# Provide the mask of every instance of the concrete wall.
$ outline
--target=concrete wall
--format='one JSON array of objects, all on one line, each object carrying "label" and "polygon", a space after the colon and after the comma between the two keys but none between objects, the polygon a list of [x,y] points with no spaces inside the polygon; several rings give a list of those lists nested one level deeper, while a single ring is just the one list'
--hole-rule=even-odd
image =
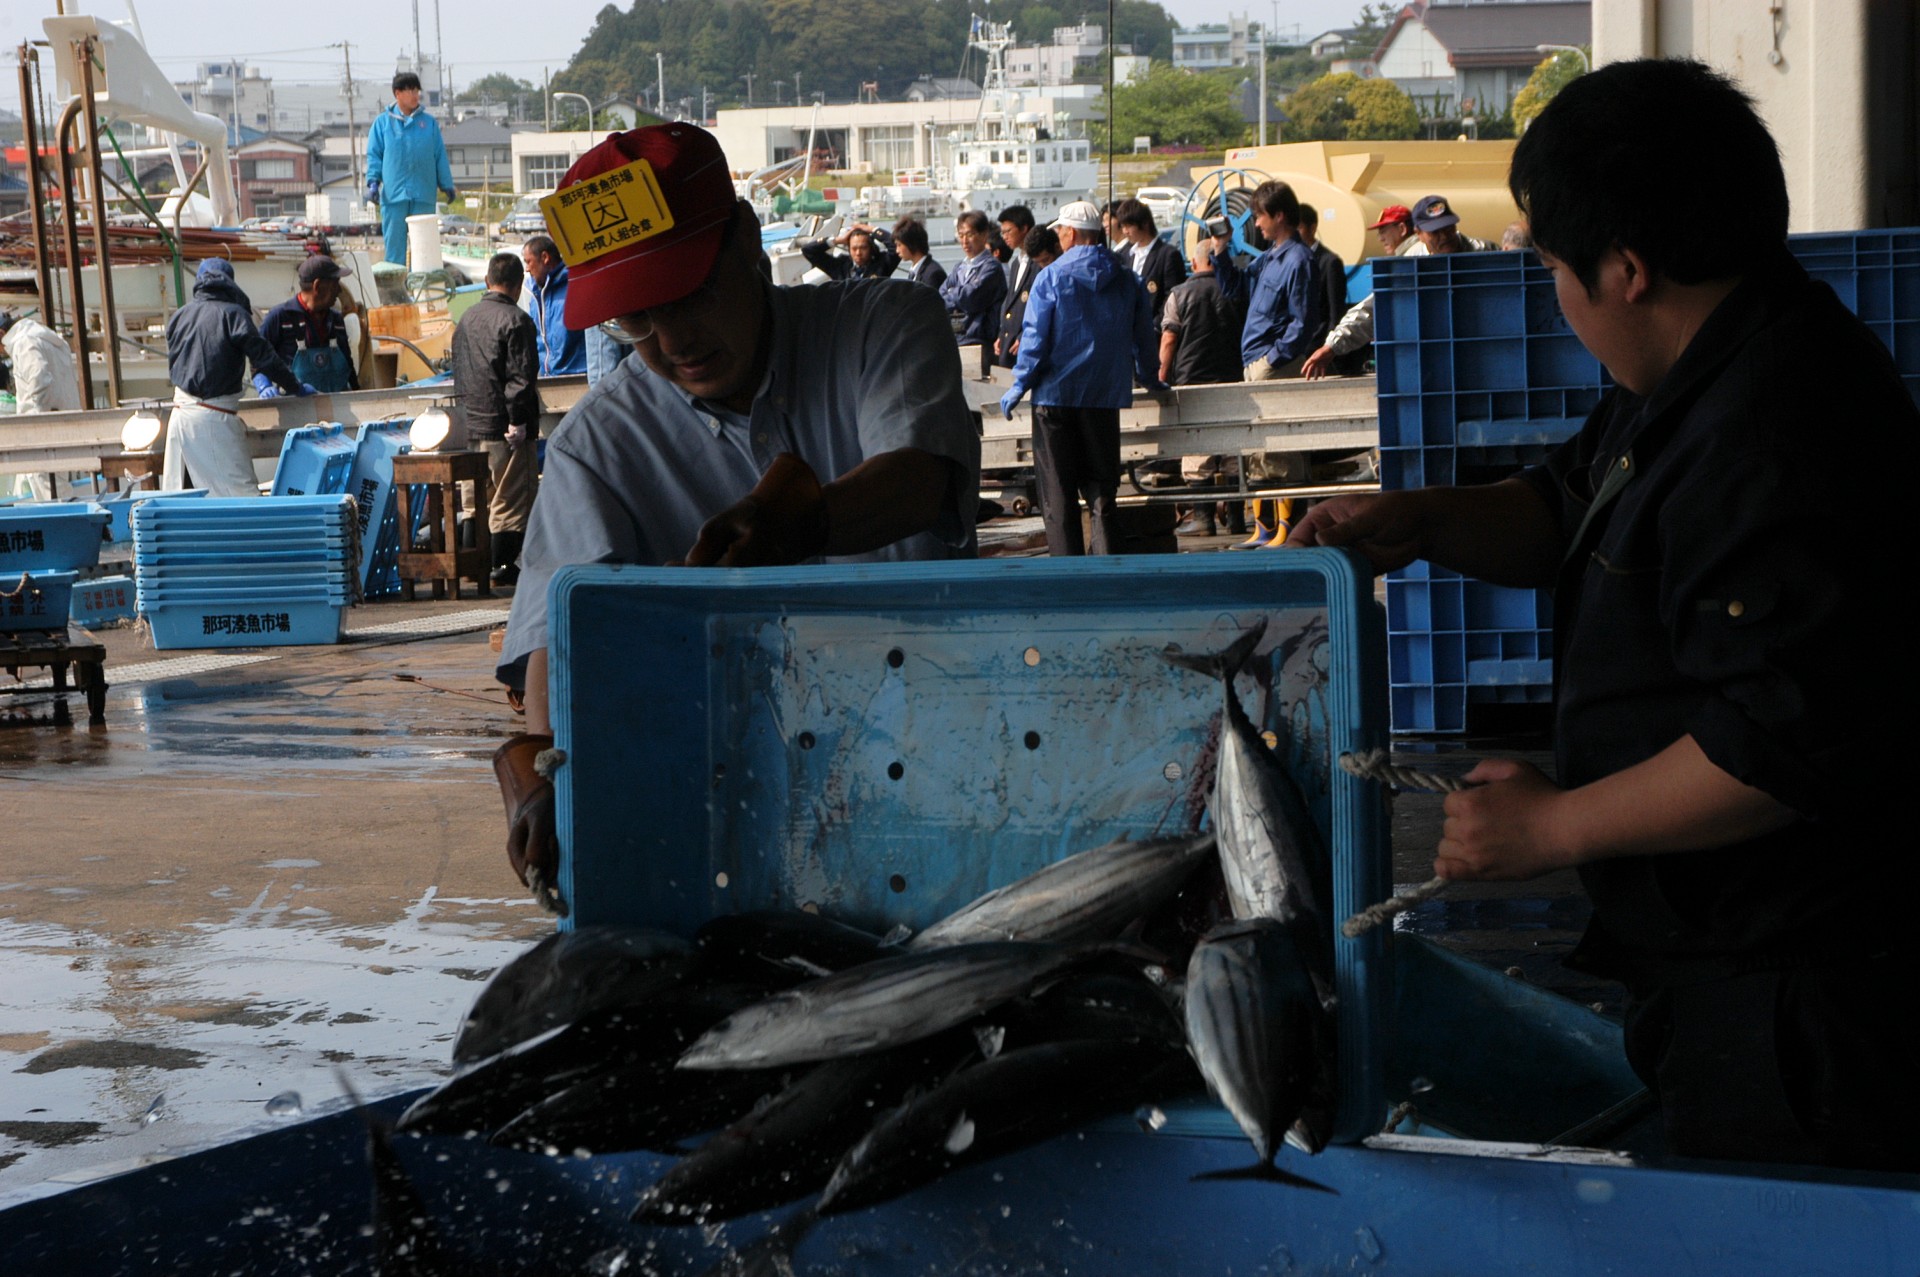
[{"label": "concrete wall", "polygon": [[1791,229],[1797,233],[1920,224],[1920,21],[1911,0],[1816,0],[1793,0],[1781,0],[1777,22],[1768,5],[1739,0],[1593,0],[1593,35],[1595,64],[1647,56],[1694,57],[1726,73],[1751,94],[1780,147],[1792,202]]}]

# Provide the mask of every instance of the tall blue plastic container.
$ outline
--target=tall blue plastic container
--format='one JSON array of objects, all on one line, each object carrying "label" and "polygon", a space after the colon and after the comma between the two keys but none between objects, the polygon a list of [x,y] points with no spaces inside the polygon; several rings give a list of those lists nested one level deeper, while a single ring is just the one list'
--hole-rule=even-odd
[{"label": "tall blue plastic container", "polygon": [[[688,932],[718,913],[806,905],[866,927],[924,926],[987,890],[1108,839],[1187,829],[1205,807],[1199,771],[1223,697],[1220,682],[1167,665],[1162,649],[1220,650],[1261,617],[1270,622],[1263,654],[1236,687],[1251,714],[1275,733],[1335,855],[1335,913],[1341,917],[1389,893],[1386,827],[1379,791],[1338,770],[1337,754],[1381,745],[1385,735],[1380,621],[1368,581],[1342,552],[1318,551],[1282,555],[1050,560],[709,572],[605,567],[567,568],[552,583],[552,697],[557,744],[568,755],[557,781],[563,889],[577,924],[622,920]],[[1344,1137],[1376,1131],[1383,1112],[1376,1040],[1385,1015],[1380,936],[1338,942]],[[1222,1110],[1202,1105],[1178,1117],[1195,1132],[1237,1139]]]},{"label": "tall blue plastic container", "polygon": [[[1576,432],[1610,383],[1599,363],[1580,345],[1558,308],[1550,275],[1531,252],[1373,258],[1382,486],[1389,489],[1488,482],[1545,459],[1552,448]],[[1486,584],[1431,565],[1415,564],[1388,577],[1391,721],[1395,732],[1463,732],[1470,704],[1547,702],[1552,696],[1551,608],[1545,594]],[[1827,284],[1888,346],[1906,385],[1920,404],[1920,229],[1793,236],[1788,245],[1811,275]]]}]

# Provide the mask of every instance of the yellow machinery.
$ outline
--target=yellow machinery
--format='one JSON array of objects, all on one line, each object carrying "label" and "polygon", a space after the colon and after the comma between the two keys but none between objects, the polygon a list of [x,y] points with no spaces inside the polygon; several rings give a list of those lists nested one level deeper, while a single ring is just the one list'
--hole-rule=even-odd
[{"label": "yellow machinery", "polygon": [[1519,216],[1505,183],[1515,142],[1507,141],[1365,141],[1296,143],[1229,149],[1220,168],[1196,169],[1183,220],[1183,244],[1189,248],[1207,220],[1225,214],[1234,224],[1239,247],[1251,251],[1250,205],[1252,189],[1270,178],[1286,181],[1300,198],[1320,211],[1319,237],[1351,267],[1380,252],[1377,239],[1367,228],[1385,207],[1397,204],[1411,208],[1420,197],[1443,194],[1460,217],[1462,233],[1498,242],[1503,230]]}]

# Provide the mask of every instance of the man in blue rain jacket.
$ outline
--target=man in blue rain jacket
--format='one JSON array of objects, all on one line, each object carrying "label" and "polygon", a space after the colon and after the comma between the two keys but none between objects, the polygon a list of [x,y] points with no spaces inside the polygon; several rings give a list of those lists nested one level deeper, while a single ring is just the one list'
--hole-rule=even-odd
[{"label": "man in blue rain jacket", "polygon": [[1027,303],[1012,387],[1000,404],[1008,416],[1024,395],[1033,394],[1033,442],[1036,485],[1051,556],[1086,554],[1078,505],[1083,497],[1090,513],[1092,554],[1112,554],[1116,540],[1117,492],[1120,473],[1119,410],[1131,405],[1133,380],[1157,395],[1167,392],[1158,375],[1158,341],[1154,329],[1154,307],[1140,280],[1105,247],[1099,208],[1084,200],[1066,206],[1053,226],[1064,252],[1035,278]]},{"label": "man in blue rain jacket", "polygon": [[543,378],[584,374],[589,370],[585,331],[567,328],[565,314],[569,275],[568,268],[552,238],[536,234],[522,245],[521,254],[525,270],[528,298],[524,307],[534,320],[538,339],[539,373]]},{"label": "man in blue rain jacket", "polygon": [[421,107],[422,90],[417,74],[400,71],[391,82],[395,102],[373,122],[368,136],[366,201],[380,207],[385,261],[406,264],[407,217],[437,212],[437,196],[453,199],[454,185],[448,157],[438,122]]}]

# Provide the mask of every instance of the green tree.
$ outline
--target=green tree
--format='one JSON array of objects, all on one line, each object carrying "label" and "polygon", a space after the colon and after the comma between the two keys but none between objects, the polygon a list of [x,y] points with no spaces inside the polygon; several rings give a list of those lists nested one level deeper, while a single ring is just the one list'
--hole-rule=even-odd
[{"label": "green tree", "polygon": [[474,80],[454,98],[456,102],[473,104],[488,103],[507,103],[511,118],[530,119],[541,115],[540,92],[533,84],[504,73],[494,72]]},{"label": "green tree", "polygon": [[[1134,136],[1151,136],[1155,145],[1193,145],[1215,147],[1238,143],[1248,131],[1233,100],[1233,86],[1230,77],[1193,73],[1156,61],[1143,80],[1116,87],[1113,120],[1118,152],[1130,149]],[[1096,120],[1093,127],[1096,152],[1106,150],[1106,129],[1107,105],[1104,93],[1095,103]]]},{"label": "green tree", "polygon": [[1377,140],[1402,140],[1417,137],[1419,130],[1419,117],[1411,97],[1393,81],[1382,79],[1364,79],[1345,94],[1353,115],[1347,125],[1346,136],[1352,139]]},{"label": "green tree", "polygon": [[1285,99],[1283,109],[1287,117],[1282,134],[1284,141],[1342,140],[1347,137],[1350,123],[1355,117],[1354,92],[1367,82],[1357,74],[1345,72],[1325,75],[1303,86]]},{"label": "green tree", "polygon": [[1049,43],[1053,29],[1067,25],[1063,14],[1059,9],[1045,4],[1030,4],[1019,10],[1013,21],[1016,36],[1024,43]]},{"label": "green tree", "polygon": [[1283,98],[1307,83],[1328,73],[1331,60],[1315,58],[1307,48],[1283,48],[1275,50],[1268,63],[1268,81],[1270,94]]},{"label": "green tree", "polygon": [[[1114,44],[1130,44],[1135,55],[1164,60],[1172,59],[1172,32],[1176,24],[1171,16],[1161,5],[1150,0],[1117,0],[1114,12],[1114,31],[1108,34]],[[1083,20],[1105,24],[1104,13],[1088,14]]]},{"label": "green tree", "polygon": [[1580,55],[1564,50],[1555,52],[1536,66],[1525,84],[1513,99],[1509,109],[1516,132],[1523,132],[1560,90],[1584,73],[1584,68],[1590,64],[1591,51],[1589,46],[1582,46]]},{"label": "green tree", "polygon": [[1376,42],[1385,36],[1386,31],[1400,8],[1397,4],[1385,2],[1363,4],[1352,26],[1356,43],[1365,44],[1370,40]]}]

